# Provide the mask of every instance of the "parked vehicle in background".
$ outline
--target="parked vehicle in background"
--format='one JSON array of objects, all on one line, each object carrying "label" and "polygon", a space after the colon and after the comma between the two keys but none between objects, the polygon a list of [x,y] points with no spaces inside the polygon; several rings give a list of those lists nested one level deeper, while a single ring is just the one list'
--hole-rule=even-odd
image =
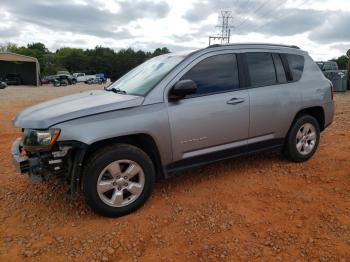
[{"label": "parked vehicle in background", "polygon": [[7,87],[7,83],[3,81],[0,79],[0,89],[5,89]]},{"label": "parked vehicle in background", "polygon": [[91,84],[102,84],[103,82],[104,81],[100,78],[92,78],[84,82],[85,83],[90,85]]},{"label": "parked vehicle in background", "polygon": [[84,73],[73,73],[72,76],[76,78],[80,76],[84,75]]},{"label": "parked vehicle in background", "polygon": [[77,83],[77,79],[72,75],[68,73],[69,74],[65,73],[61,73],[64,71],[58,71],[58,73],[55,78],[56,78],[56,80],[60,81],[65,80],[67,81],[69,85],[75,84]]},{"label": "parked vehicle in background", "polygon": [[125,215],[141,207],[151,194],[156,178],[168,178],[180,171],[221,160],[265,150],[280,149],[290,161],[305,162],[315,154],[320,140],[320,133],[333,122],[334,106],[332,86],[319,69],[308,53],[296,47],[266,44],[231,44],[211,46],[194,52],[170,53],[152,58],[135,68],[104,90],[90,91],[56,99],[31,107],[20,113],[13,120],[14,125],[22,130],[22,137],[17,139],[12,146],[12,154],[18,169],[22,173],[29,173],[33,180],[48,180],[56,176],[68,182],[71,194],[81,189],[88,204],[98,213],[110,217]]},{"label": "parked vehicle in background", "polygon": [[96,75],[87,75],[84,73],[75,73],[74,72],[73,77],[74,75],[78,83],[79,82],[85,82],[91,79],[95,79],[96,77]]},{"label": "parked vehicle in background", "polygon": [[322,71],[334,71],[339,70],[338,65],[335,61],[328,61],[324,62],[322,61],[318,61],[320,62],[316,62],[318,66],[319,66]]},{"label": "parked vehicle in background", "polygon": [[5,83],[6,81],[7,85],[20,85],[22,84],[22,80],[20,74],[16,73],[8,73],[10,74],[6,74],[5,79]]},{"label": "parked vehicle in background", "polygon": [[339,92],[345,92],[347,88],[347,74],[348,74],[346,70],[339,70],[339,68],[337,62],[333,61],[328,61],[324,62],[317,62],[317,64],[323,72],[323,73],[327,79],[328,79],[332,82],[334,89],[334,91]]},{"label": "parked vehicle in background", "polygon": [[57,71],[56,75],[71,75],[69,71],[61,70],[63,71]]},{"label": "parked vehicle in background", "polygon": [[106,83],[107,79],[104,73],[98,73],[97,75],[96,73],[96,78],[101,79],[102,83]]},{"label": "parked vehicle in background", "polygon": [[56,87],[61,86],[65,86],[69,85],[76,84],[76,82],[75,78],[74,78],[70,75],[65,75],[61,74],[63,75],[57,75],[54,81],[53,85]]},{"label": "parked vehicle in background", "polygon": [[56,76],[54,75],[48,75],[50,76],[45,76],[41,79],[41,83],[44,84],[53,84],[56,78]]}]

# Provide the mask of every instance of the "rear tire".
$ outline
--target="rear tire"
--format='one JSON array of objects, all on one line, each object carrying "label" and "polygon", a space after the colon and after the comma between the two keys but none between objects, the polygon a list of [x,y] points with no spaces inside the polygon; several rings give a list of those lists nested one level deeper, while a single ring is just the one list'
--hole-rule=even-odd
[{"label": "rear tire", "polygon": [[287,136],[285,143],[284,153],[288,159],[294,162],[302,162],[306,161],[312,157],[316,151],[319,143],[320,137],[320,129],[318,121],[313,117],[309,115],[303,115],[296,120],[290,130]]},{"label": "rear tire", "polygon": [[112,147],[108,147],[98,151],[88,160],[88,163],[84,170],[82,185],[85,198],[87,203],[94,211],[103,216],[110,217],[116,217],[128,214],[140,208],[146,201],[150,195],[153,189],[155,181],[155,171],[154,166],[151,160],[145,152],[135,146],[124,144],[118,144]]}]

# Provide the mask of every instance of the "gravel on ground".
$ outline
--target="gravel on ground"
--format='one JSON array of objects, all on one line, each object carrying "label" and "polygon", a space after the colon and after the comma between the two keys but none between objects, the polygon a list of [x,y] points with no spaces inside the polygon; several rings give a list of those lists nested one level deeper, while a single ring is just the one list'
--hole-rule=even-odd
[{"label": "gravel on ground", "polygon": [[81,91],[104,88],[99,85],[91,86],[81,84],[73,86],[55,88],[48,86],[38,88],[22,87],[8,87],[0,92],[0,261],[113,261],[250,261],[254,260],[271,261],[350,261],[350,93],[335,95],[336,105],[335,122],[322,133],[318,151],[312,159],[305,163],[298,164],[289,162],[278,152],[269,152],[221,162],[182,173],[168,180],[157,182],[154,192],[145,206],[130,215],[119,218],[109,219],[96,215],[86,206],[82,197],[72,200],[65,197],[67,186],[56,182],[33,184],[24,176],[17,174],[13,166],[10,152],[11,144],[20,134],[20,130],[12,126],[11,121],[16,113],[31,105],[53,98]]}]

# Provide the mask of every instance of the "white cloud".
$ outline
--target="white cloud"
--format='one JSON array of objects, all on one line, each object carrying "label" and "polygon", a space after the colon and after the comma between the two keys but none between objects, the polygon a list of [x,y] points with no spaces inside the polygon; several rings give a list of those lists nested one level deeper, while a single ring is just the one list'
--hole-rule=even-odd
[{"label": "white cloud", "polygon": [[168,46],[172,51],[205,47],[208,42],[208,36],[214,33],[218,12],[223,8],[232,10],[234,25],[240,27],[233,31],[232,42],[270,42],[292,44],[297,45],[311,54],[314,59],[329,59],[345,53],[349,49],[350,36],[348,28],[350,13],[350,1],[346,0],[200,0],[190,0],[186,1],[172,0],[71,0],[54,1],[46,0],[0,0],[0,15],[2,19],[0,26],[0,43],[12,42],[22,45],[33,42],[42,42],[52,51],[63,46],[90,48],[100,45],[117,49],[128,47],[140,48],[150,50],[156,47]]}]

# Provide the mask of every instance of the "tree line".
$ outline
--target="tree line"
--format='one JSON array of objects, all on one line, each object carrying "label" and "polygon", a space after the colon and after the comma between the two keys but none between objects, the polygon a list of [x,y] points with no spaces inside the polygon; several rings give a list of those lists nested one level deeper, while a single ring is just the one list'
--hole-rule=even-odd
[{"label": "tree line", "polygon": [[64,47],[52,52],[42,43],[32,43],[25,46],[18,46],[14,44],[8,44],[0,47],[0,52],[11,52],[37,58],[40,64],[40,71],[42,76],[49,75],[53,75],[60,70],[66,70],[71,73],[78,72],[83,72],[88,74],[105,73],[108,78],[117,79],[135,67],[148,59],[162,54],[169,53],[169,49],[165,47],[156,49],[152,52],[147,52],[140,50],[136,51],[131,48],[123,49],[116,51],[110,48],[99,46],[97,46],[93,49],[87,49]]},{"label": "tree line", "polygon": [[[88,74],[105,73],[108,78],[117,79],[135,67],[148,59],[162,54],[169,53],[169,49],[165,47],[156,49],[152,52],[147,52],[140,50],[136,51],[131,48],[123,49],[116,51],[110,48],[99,46],[97,46],[93,49],[86,49],[65,47],[58,49],[54,52],[49,51],[42,42],[28,44],[27,46],[18,46],[14,44],[9,44],[0,46],[0,52],[6,51],[34,57],[36,57],[40,64],[40,71],[42,76],[47,75],[53,75],[60,70],[66,70],[72,73],[77,72],[83,72]],[[350,59],[345,55],[332,59],[332,60],[337,62],[340,70],[345,70]]]},{"label": "tree line", "polygon": [[[346,70],[348,66],[349,60],[349,58],[345,55],[343,55],[337,58],[332,59],[332,61],[338,62],[337,63],[340,70]],[[350,70],[350,68],[347,69]]]}]

